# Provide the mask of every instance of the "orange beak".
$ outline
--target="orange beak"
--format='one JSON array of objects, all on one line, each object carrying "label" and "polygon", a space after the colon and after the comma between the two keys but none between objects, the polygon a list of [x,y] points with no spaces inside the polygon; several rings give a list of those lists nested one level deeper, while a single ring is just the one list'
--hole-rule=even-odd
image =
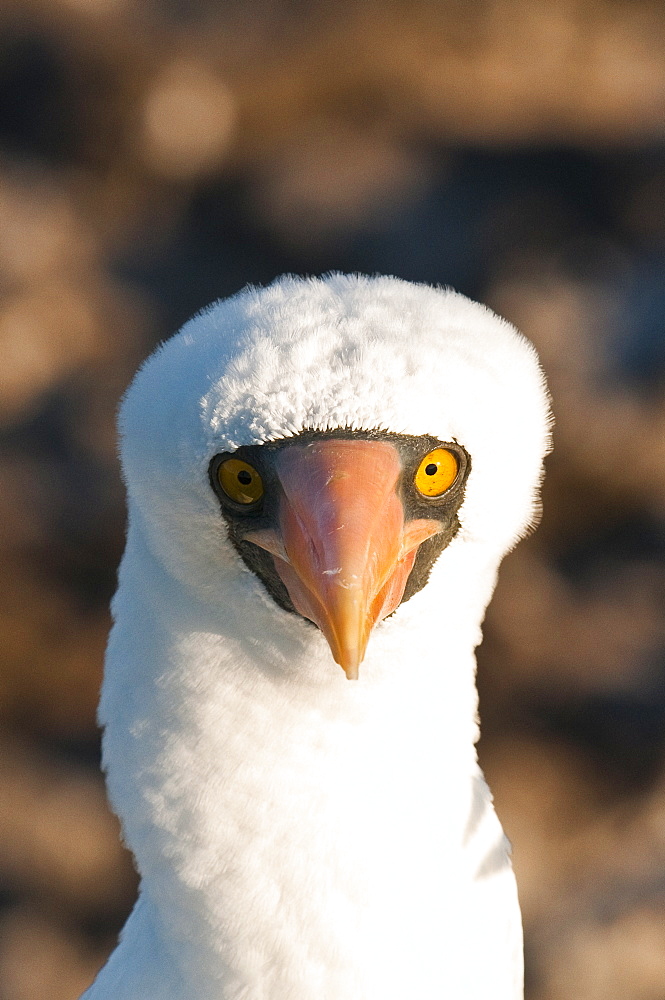
[{"label": "orange beak", "polygon": [[263,529],[248,533],[246,539],[270,552],[297,611],[320,627],[328,642],[335,660],[341,665],[349,679],[356,679],[373,626],[399,606],[420,543],[441,529],[440,522],[428,519],[405,522],[403,506],[397,490],[401,467],[398,451],[387,441],[330,439],[282,448],[277,454],[276,469],[282,489],[279,508],[279,530]]}]

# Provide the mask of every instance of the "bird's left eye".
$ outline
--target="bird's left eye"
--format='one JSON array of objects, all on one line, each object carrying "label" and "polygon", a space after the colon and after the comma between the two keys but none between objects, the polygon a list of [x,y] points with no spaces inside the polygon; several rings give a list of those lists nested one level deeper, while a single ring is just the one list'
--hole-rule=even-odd
[{"label": "bird's left eye", "polygon": [[444,448],[436,448],[430,452],[422,459],[414,478],[415,486],[421,494],[427,497],[439,497],[450,488],[457,478],[459,467],[458,459],[454,453]]},{"label": "bird's left eye", "polygon": [[264,487],[261,476],[253,466],[239,459],[231,458],[222,462],[217,469],[217,476],[219,484],[226,495],[233,501],[240,504],[247,505],[255,503],[263,497]]}]

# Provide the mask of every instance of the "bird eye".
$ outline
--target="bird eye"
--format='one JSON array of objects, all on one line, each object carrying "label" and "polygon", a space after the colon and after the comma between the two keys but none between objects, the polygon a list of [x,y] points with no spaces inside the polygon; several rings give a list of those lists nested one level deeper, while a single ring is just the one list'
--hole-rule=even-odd
[{"label": "bird eye", "polygon": [[421,494],[427,497],[439,497],[447,491],[457,478],[459,467],[458,459],[454,453],[444,448],[436,448],[427,454],[422,460],[414,477],[415,486]]},{"label": "bird eye", "polygon": [[218,481],[224,493],[233,501],[240,504],[247,505],[255,503],[263,497],[264,487],[261,476],[253,466],[239,459],[230,458],[222,462],[218,467],[217,474]]}]

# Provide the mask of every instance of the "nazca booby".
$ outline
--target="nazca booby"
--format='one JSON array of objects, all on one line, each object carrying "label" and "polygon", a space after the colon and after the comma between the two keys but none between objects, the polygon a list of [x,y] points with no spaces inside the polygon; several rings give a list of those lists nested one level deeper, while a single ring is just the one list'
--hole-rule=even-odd
[{"label": "nazca booby", "polygon": [[508,323],[459,294],[391,278],[333,275],[320,279],[281,278],[264,289],[249,288],[202,311],[145,363],[128,392],[121,411],[122,460],[130,507],[127,546],[120,570],[100,710],[109,793],[141,875],[140,895],[116,950],[84,998],[91,1000],[514,1000],[522,995],[521,922],[509,851],[478,764],[474,651],[501,557],[532,524],[549,432],[548,395],[533,347]]}]

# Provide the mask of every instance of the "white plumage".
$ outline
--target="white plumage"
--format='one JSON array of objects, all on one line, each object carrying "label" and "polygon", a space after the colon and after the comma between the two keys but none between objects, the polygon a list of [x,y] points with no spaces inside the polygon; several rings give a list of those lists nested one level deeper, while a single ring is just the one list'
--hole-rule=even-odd
[{"label": "white plumage", "polygon": [[[548,399],[534,350],[509,324],[458,294],[388,278],[334,275],[318,280],[281,279],[264,289],[249,289],[202,312],[147,361],[128,392],[121,413],[122,457],[129,501],[129,532],[116,595],[100,712],[110,796],[141,874],[141,894],[113,955],[85,996],[87,1000],[515,1000],[522,996],[521,923],[507,846],[476,759],[475,647],[500,560],[533,521],[549,427]],[[457,533],[436,559],[427,585],[374,627],[357,683],[347,681],[322,633],[302,617],[280,607],[233,547],[208,472],[213,456],[311,431],[337,430],[433,436],[462,447],[471,459]]]}]

